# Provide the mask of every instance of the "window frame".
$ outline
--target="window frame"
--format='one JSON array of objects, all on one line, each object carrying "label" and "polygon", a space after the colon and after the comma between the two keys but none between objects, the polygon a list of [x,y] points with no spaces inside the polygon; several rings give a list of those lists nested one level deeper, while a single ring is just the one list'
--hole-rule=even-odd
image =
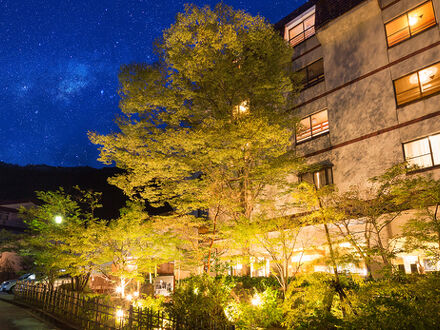
[{"label": "window frame", "polygon": [[[316,24],[316,20],[315,22],[312,26],[306,29],[305,30],[304,22],[309,18],[312,16],[315,16],[315,21],[316,19],[316,13],[314,10],[312,13],[306,16],[297,24],[289,28],[288,29],[287,33],[288,37],[288,42],[291,47],[295,47],[299,45],[315,35],[317,30],[315,28]],[[291,31],[296,28],[301,25],[302,25],[302,31],[291,38],[290,35],[290,31]],[[295,39],[302,34],[303,38],[303,39],[295,44],[292,44],[291,41]],[[307,36],[307,32],[313,29],[313,33],[309,36]]]},{"label": "window frame", "polygon": [[[321,58],[317,60],[308,64],[302,68],[296,71],[295,73],[299,73],[304,70],[306,75],[304,85],[301,90],[302,91],[311,87],[325,80],[324,63],[323,58]],[[321,60],[322,62],[322,74],[310,82],[309,78],[309,68],[313,65]]]},{"label": "window frame", "polygon": [[[419,72],[424,70],[430,67],[440,64],[440,60],[439,62],[433,63],[429,65],[404,75],[396,79],[392,80],[393,84],[394,94],[396,106],[398,108],[405,106],[414,102],[417,102],[426,98],[436,95],[440,92],[440,88],[438,91],[431,93],[427,94],[422,92],[422,86],[420,80]],[[420,94],[420,97],[417,98],[403,103],[399,104],[397,98],[397,93],[396,86],[395,82],[401,79],[412,75],[414,74],[417,73],[418,81],[418,86]]]},{"label": "window frame", "polygon": [[[307,174],[312,174],[313,184],[317,189],[319,189],[325,186],[332,185],[334,184],[333,175],[333,166],[327,165],[323,166],[318,169],[311,171],[302,173],[298,175],[299,182],[303,182],[304,181],[303,176]],[[321,187],[317,187],[317,184],[315,180],[315,174],[319,172],[323,171],[324,169],[325,173],[326,184],[322,185]],[[331,178],[331,183],[329,179],[329,178]]]},{"label": "window frame", "polygon": [[[310,126],[310,136],[299,141],[298,140],[298,133],[295,133],[295,141],[296,145],[298,145],[309,141],[319,137],[325,135],[329,134],[330,131],[329,126],[328,113],[328,109],[326,108],[321,110],[320,110],[302,118],[301,118],[299,122],[303,121],[305,119],[309,118]],[[317,134],[313,135],[313,131],[312,118],[315,115],[320,113],[326,111],[327,113],[327,124],[328,128],[324,131],[320,132]]]},{"label": "window frame", "polygon": [[[435,164],[434,160],[433,149],[431,144],[430,137],[439,135],[440,137],[440,132],[436,132],[438,133],[430,134],[429,135],[419,138],[415,139],[405,142],[402,143],[402,149],[404,161],[406,162],[409,160],[416,158],[421,157],[421,156],[409,158],[406,157],[405,150],[405,145],[418,141],[420,141],[426,139],[428,140],[429,152],[431,153],[429,153],[431,160],[432,166],[420,167],[410,172],[410,173],[414,173],[421,172],[429,170],[440,167],[440,164]],[[426,155],[421,155],[424,156]]]},{"label": "window frame", "polygon": [[[284,39],[288,42],[291,47],[295,47],[303,43],[312,37],[316,34],[316,5],[314,5],[293,19],[288,23],[284,25],[285,31],[284,35]],[[313,15],[315,16],[315,21],[313,25],[306,30],[304,28],[304,22]],[[301,25],[301,23],[303,28],[301,32],[290,38],[290,31]],[[304,37],[304,39],[297,43],[293,45],[290,42],[302,34]],[[310,30],[313,29],[313,34],[307,37],[306,38],[307,33],[305,32]]]},{"label": "window frame", "polygon": [[[434,5],[432,0],[428,0],[419,4],[399,15],[391,19],[384,23],[384,27],[387,45],[388,48],[391,48],[400,44],[410,39],[411,39],[419,34],[432,28],[438,25],[437,18],[435,11]],[[409,18],[408,13],[424,5],[429,2],[431,2],[433,10],[434,19],[435,23],[415,33],[412,33],[410,26],[408,26],[409,33],[409,37],[408,37],[397,42],[392,45],[389,44],[387,31],[386,28],[387,25],[392,22],[399,19],[404,16],[407,16],[407,20],[409,21]],[[398,1],[392,3],[388,6],[390,6]]]}]

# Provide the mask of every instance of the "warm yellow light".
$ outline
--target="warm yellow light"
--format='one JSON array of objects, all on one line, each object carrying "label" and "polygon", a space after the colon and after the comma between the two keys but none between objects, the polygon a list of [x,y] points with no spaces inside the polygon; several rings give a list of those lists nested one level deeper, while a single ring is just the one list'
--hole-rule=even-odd
[{"label": "warm yellow light", "polygon": [[256,306],[260,306],[262,304],[262,300],[260,295],[256,293],[253,297],[251,301],[252,305]]},{"label": "warm yellow light", "polygon": [[413,15],[409,16],[409,25],[412,26],[416,24],[418,22],[419,18],[417,15]]},{"label": "warm yellow light", "polygon": [[58,215],[56,215],[54,221],[55,219],[55,223],[60,224],[61,224],[63,220],[62,216]]},{"label": "warm yellow light", "polygon": [[437,73],[437,69],[436,67],[432,67],[420,71],[419,74],[420,80],[422,84],[426,83],[433,79],[434,78],[436,73]]},{"label": "warm yellow light", "polygon": [[123,287],[121,286],[119,286],[115,288],[115,292],[118,293],[122,293],[123,291]]},{"label": "warm yellow light", "polygon": [[139,293],[140,292],[137,291],[133,292],[133,296],[137,298],[138,296],[139,298]]},{"label": "warm yellow light", "polygon": [[249,112],[249,106],[248,101],[244,101],[239,105],[235,106],[235,114],[238,115],[243,115]]},{"label": "warm yellow light", "polygon": [[194,294],[197,295],[198,295],[199,291],[200,290],[196,287],[195,289],[194,287]]},{"label": "warm yellow light", "polygon": [[117,309],[116,313],[116,317],[120,320],[124,317],[124,313],[122,309]]},{"label": "warm yellow light", "polygon": [[131,294],[127,294],[129,295],[126,295],[125,299],[128,301],[130,301],[134,298],[133,297]]}]

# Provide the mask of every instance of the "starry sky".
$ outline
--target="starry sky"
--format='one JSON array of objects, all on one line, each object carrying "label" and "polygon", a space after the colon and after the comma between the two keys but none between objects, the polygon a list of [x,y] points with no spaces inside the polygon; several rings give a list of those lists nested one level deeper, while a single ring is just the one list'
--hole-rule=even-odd
[{"label": "starry sky", "polygon": [[[154,61],[151,44],[161,35],[161,31],[173,23],[176,13],[181,12],[188,1],[170,0],[0,0],[0,161],[13,164],[45,164],[55,166],[82,166],[103,167],[97,160],[98,154],[97,147],[88,141],[87,131],[96,131],[104,135],[117,130],[114,119],[118,113],[117,76],[120,65],[125,63]],[[237,9],[243,9],[254,15],[259,14],[265,17],[273,24],[302,4],[305,0],[224,0],[225,3]],[[219,1],[193,1],[197,5],[202,6],[206,4],[213,6]]]}]

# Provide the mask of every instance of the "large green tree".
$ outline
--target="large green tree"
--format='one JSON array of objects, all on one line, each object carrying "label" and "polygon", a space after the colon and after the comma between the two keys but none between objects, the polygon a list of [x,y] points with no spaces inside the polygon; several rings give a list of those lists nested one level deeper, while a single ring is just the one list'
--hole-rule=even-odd
[{"label": "large green tree", "polygon": [[[196,253],[205,270],[209,273],[216,240],[222,237],[224,224],[249,221],[259,211],[257,206],[266,200],[276,198],[266,189],[269,185],[283,191],[288,184],[287,176],[295,170],[298,160],[290,148],[295,122],[289,109],[289,100],[299,88],[299,78],[290,72],[292,49],[263,17],[254,17],[242,11],[236,11],[222,3],[213,8],[189,5],[170,28],[164,31],[162,39],[157,43],[158,62],[154,64],[135,64],[123,66],[119,74],[122,117],[117,121],[121,132],[103,136],[91,132],[91,141],[101,146],[100,160],[108,164],[113,162],[125,171],[109,180],[133,198],[146,199],[154,205],[171,204],[174,211],[166,216],[184,233],[188,243],[182,245]],[[209,211],[209,217],[196,217],[199,210]],[[181,228],[193,228],[190,232]]]}]

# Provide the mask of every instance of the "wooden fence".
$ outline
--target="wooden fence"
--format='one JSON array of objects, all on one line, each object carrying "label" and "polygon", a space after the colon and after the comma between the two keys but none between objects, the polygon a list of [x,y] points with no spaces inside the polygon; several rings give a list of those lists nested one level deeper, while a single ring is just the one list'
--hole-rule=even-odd
[{"label": "wooden fence", "polygon": [[100,298],[92,298],[73,292],[62,289],[50,289],[43,285],[35,285],[28,283],[18,283],[15,287],[15,298],[23,303],[36,307],[42,310],[46,313],[54,316],[80,329],[143,329],[148,330],[152,329],[157,330],[203,330],[207,329],[212,330],[233,330],[235,327],[229,324],[216,324],[210,320],[183,320],[176,317],[170,317],[162,312],[155,312],[149,309],[136,308],[132,306],[128,308],[119,308],[105,304]]}]

